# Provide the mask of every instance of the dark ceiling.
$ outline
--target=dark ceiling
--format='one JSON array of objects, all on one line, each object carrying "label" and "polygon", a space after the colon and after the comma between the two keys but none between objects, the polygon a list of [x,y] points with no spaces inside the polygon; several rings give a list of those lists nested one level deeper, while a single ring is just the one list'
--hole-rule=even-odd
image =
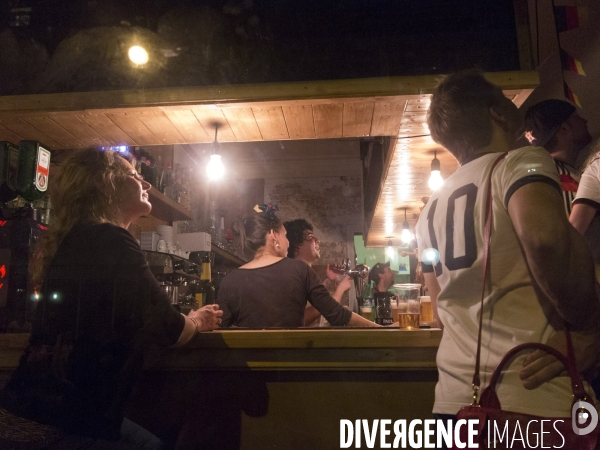
[{"label": "dark ceiling", "polygon": [[[222,84],[233,84],[446,73],[476,65],[487,71],[519,70],[513,3],[509,0],[295,0],[194,1],[190,0],[13,0],[2,3],[0,19],[0,76],[7,81],[0,88],[1,95],[44,92],[59,92]],[[129,43],[136,40],[149,47],[151,60],[145,68],[135,67],[125,57]]]}]

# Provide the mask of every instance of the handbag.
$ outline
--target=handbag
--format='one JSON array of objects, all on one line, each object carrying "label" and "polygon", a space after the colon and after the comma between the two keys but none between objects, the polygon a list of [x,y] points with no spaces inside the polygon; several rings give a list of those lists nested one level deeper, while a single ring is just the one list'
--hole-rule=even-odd
[{"label": "handbag", "polygon": [[[456,416],[456,427],[464,420],[458,431],[461,444],[469,444],[469,420],[477,420],[477,434],[475,438],[471,435],[471,440],[478,444],[480,449],[508,449],[559,448],[570,450],[595,450],[599,440],[598,414],[591,399],[585,392],[577,368],[569,329],[566,326],[567,358],[554,348],[540,343],[526,343],[518,345],[505,354],[493,372],[489,384],[482,392],[479,401],[477,396],[480,389],[480,365],[483,307],[486,279],[488,267],[492,217],[492,186],[491,179],[494,168],[506,156],[506,152],[494,162],[487,181],[486,217],[484,233],[483,284],[475,369],[473,379],[473,400],[471,405],[462,407]],[[505,365],[521,351],[539,349],[552,355],[564,364],[570,377],[573,395],[572,410],[572,417],[544,417],[503,410],[496,392],[496,386]],[[454,439],[452,450],[460,448],[457,443]]]}]

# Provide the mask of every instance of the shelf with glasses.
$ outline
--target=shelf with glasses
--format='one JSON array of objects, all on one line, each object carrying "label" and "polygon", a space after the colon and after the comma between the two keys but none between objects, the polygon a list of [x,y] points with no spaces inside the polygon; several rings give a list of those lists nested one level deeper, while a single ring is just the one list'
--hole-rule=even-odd
[{"label": "shelf with glasses", "polygon": [[152,186],[149,192],[149,200],[152,205],[152,215],[157,218],[168,222],[188,220],[193,220],[192,212],[184,208],[179,204]]},{"label": "shelf with glasses", "polygon": [[234,255],[219,247],[213,243],[211,243],[211,251],[217,256],[226,261],[226,265],[230,265],[232,266],[239,267],[247,262]]}]

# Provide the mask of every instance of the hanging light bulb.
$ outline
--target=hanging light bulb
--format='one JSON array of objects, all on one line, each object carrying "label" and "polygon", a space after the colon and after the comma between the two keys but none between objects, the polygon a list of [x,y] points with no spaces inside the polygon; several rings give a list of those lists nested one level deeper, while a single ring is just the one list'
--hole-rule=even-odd
[{"label": "hanging light bulb", "polygon": [[210,156],[210,160],[207,166],[207,173],[210,180],[218,180],[222,178],[224,174],[225,170],[224,166],[221,159],[221,155],[217,152],[219,145],[217,138],[217,134],[219,125],[215,123],[215,139],[213,143],[212,149],[212,153]]},{"label": "hanging light bulb", "polygon": [[437,152],[438,151],[434,150],[434,158],[431,164],[431,174],[428,183],[429,188],[435,191],[443,185],[444,181],[441,175],[441,166],[440,162],[437,158]]},{"label": "hanging light bulb", "polygon": [[405,214],[405,220],[403,223],[403,229],[400,236],[402,243],[407,244],[413,239],[413,236],[410,230],[406,215],[407,208],[404,208]]},{"label": "hanging light bulb", "polygon": [[386,249],[386,254],[389,259],[392,259],[394,256],[394,252],[392,240],[392,237],[387,237],[388,239],[388,241]]},{"label": "hanging light bulb", "polygon": [[143,47],[135,45],[137,46],[131,46],[128,52],[128,57],[134,64],[139,65],[143,65],[147,63],[149,58],[147,51]]}]

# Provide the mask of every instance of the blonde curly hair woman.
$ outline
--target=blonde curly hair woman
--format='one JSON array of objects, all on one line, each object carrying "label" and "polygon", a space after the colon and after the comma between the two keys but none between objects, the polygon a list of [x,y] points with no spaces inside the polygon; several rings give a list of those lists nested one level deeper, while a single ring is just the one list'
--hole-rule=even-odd
[{"label": "blonde curly hair woman", "polygon": [[[18,368],[0,397],[1,405],[12,414],[58,428],[65,434],[65,445],[80,442],[96,449],[110,441],[111,448],[158,448],[162,445],[158,439],[123,416],[123,406],[141,365],[142,350],[149,344],[168,346],[187,343],[196,332],[217,328],[222,313],[215,304],[183,316],[173,308],[150,271],[138,244],[126,229],[132,221],[152,210],[147,194],[151,186],[140,177],[130,163],[114,152],[88,149],[75,153],[65,160],[51,188],[55,217],[30,268],[32,283],[39,287],[41,297],[35,313],[35,320],[29,346],[22,357]],[[144,444],[133,440],[134,435],[144,440]]]}]

